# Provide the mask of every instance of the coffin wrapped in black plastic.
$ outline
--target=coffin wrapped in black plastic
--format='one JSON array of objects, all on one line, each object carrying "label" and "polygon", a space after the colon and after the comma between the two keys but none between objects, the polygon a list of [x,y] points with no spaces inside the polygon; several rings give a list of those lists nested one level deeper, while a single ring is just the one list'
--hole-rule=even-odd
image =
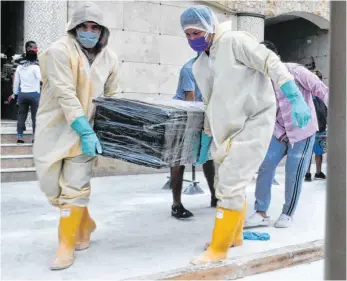
[{"label": "coffin wrapped in black plastic", "polygon": [[168,101],[155,101],[147,102],[124,99],[103,98],[99,98],[93,101],[96,105],[96,109],[94,125],[94,129],[101,143],[103,150],[102,156],[114,158],[139,165],[160,169],[161,168],[172,167],[195,163],[199,154],[201,133],[203,125],[204,113],[204,108],[203,103],[172,100]]}]

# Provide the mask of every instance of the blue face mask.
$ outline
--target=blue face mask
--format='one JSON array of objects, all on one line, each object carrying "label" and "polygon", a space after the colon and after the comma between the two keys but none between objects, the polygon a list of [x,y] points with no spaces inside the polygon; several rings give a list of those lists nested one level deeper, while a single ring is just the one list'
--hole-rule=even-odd
[{"label": "blue face mask", "polygon": [[199,52],[203,52],[207,50],[210,45],[210,41],[208,40],[203,36],[203,37],[198,38],[196,39],[188,40],[189,44],[194,51]]},{"label": "blue face mask", "polygon": [[77,33],[77,39],[81,44],[84,47],[88,49],[94,48],[97,43],[98,43],[100,35],[100,33],[91,32],[85,31],[81,31],[77,30],[76,35]]}]

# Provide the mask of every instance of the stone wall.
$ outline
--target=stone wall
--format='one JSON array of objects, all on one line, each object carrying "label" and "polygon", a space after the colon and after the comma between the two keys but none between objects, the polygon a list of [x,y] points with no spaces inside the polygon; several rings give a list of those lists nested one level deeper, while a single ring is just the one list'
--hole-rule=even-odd
[{"label": "stone wall", "polygon": [[274,16],[280,15],[285,13],[294,12],[306,12],[315,14],[329,20],[330,13],[329,0],[311,0],[307,1],[303,0],[296,1],[292,0],[288,1],[280,0],[258,0],[254,1],[234,0],[216,0],[215,2],[221,6],[239,12],[246,12],[257,13]]},{"label": "stone wall", "polygon": [[65,34],[66,25],[67,21],[67,1],[24,1],[24,42],[32,40],[38,43],[39,50],[44,50],[63,35]]}]

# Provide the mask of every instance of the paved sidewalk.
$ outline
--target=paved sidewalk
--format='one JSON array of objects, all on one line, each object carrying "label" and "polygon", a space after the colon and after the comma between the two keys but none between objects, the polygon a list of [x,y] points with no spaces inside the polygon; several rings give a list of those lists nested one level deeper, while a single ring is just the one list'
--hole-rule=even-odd
[{"label": "paved sidewalk", "polygon": [[[196,217],[189,221],[179,221],[170,217],[171,191],[160,189],[166,183],[166,174],[93,178],[92,183],[93,188],[90,211],[97,224],[97,229],[92,237],[93,241],[89,250],[76,253],[76,261],[72,267],[63,271],[53,272],[47,269],[57,247],[57,231],[59,212],[47,203],[36,182],[3,183],[1,188],[2,202],[1,211],[2,227],[1,276],[3,280],[16,279],[56,280],[61,279],[79,280],[83,279],[116,280],[157,273],[186,266],[192,257],[200,253],[205,242],[210,239],[214,220],[214,209],[209,208],[210,199],[207,185],[201,172],[196,175],[206,193],[199,195],[183,195],[184,206],[192,211]],[[253,231],[267,231],[271,236],[271,241],[245,241],[244,246],[229,250],[229,257],[243,256],[263,251],[324,238],[325,202],[326,181],[314,181],[310,183],[304,183],[301,199],[295,218],[293,227],[289,229],[259,228]],[[273,220],[277,219],[281,211],[284,198],[284,179],[283,166],[277,170],[276,180],[281,184],[272,188],[272,203],[269,212]],[[252,213],[254,198],[254,182],[248,188],[248,214]],[[192,177],[188,172],[185,177]]]}]

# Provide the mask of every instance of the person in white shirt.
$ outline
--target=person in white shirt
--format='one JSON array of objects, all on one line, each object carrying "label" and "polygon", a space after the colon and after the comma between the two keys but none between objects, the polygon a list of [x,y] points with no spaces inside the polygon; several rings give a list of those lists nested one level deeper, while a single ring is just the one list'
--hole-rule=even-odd
[{"label": "person in white shirt", "polygon": [[25,131],[25,122],[27,118],[28,112],[30,106],[31,112],[32,126],[33,130],[33,134],[35,134],[36,119],[36,115],[39,103],[40,93],[41,75],[39,66],[37,63],[37,54],[36,50],[29,50],[26,54],[26,61],[17,67],[15,74],[13,85],[13,93],[12,98],[18,96],[19,113],[18,117],[17,128],[17,143],[24,143],[23,134],[24,129]]}]

